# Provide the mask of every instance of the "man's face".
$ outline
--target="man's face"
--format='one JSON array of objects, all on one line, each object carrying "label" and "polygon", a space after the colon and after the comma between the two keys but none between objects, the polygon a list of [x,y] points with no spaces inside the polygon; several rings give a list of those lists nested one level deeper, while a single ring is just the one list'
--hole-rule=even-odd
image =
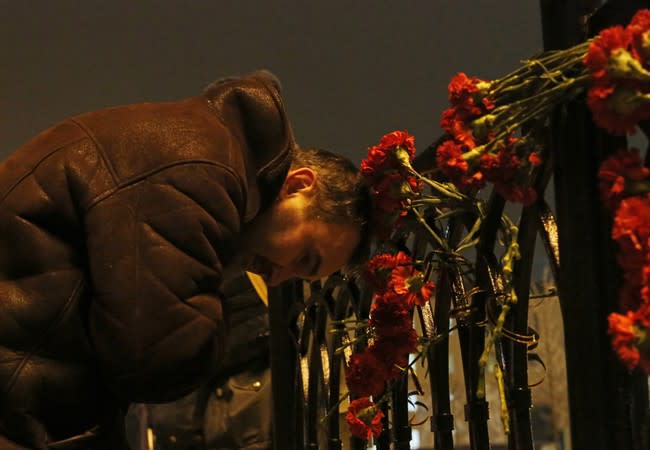
[{"label": "man's face", "polygon": [[350,223],[327,223],[313,216],[310,206],[316,185],[315,173],[308,169],[298,169],[290,172],[277,201],[256,223],[248,240],[251,253],[246,269],[261,275],[269,285],[273,286],[292,278],[314,280],[325,277],[336,271],[346,264],[360,241],[360,226]]}]

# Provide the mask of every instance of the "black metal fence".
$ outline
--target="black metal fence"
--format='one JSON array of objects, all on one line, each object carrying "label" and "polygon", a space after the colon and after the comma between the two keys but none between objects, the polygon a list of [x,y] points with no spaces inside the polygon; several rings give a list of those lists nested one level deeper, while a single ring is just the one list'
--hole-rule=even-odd
[{"label": "black metal fence", "polygon": [[[617,290],[620,280],[610,236],[611,220],[603,211],[597,193],[597,169],[600,162],[625,142],[611,138],[593,125],[583,102],[579,101],[557,109],[548,129],[545,164],[535,173],[533,184],[538,193],[538,201],[522,209],[518,220],[520,257],[514,267],[512,282],[519,301],[511,308],[504,326],[504,338],[494,341],[497,362],[503,373],[509,421],[507,449],[527,450],[535,448],[530,413],[532,403],[528,377],[529,345],[536,338],[528,323],[530,285],[534,258],[545,257],[558,286],[564,328],[572,444],[572,450],[650,450],[647,377],[638,372],[630,373],[615,359],[606,330],[607,315],[616,308]],[[336,352],[351,338],[339,321],[351,316],[367,319],[372,296],[353,280],[334,275],[323,283],[287,283],[272,291],[270,304],[275,448],[279,450],[318,449],[363,449],[368,444],[354,437],[344,439],[338,409],[345,352]],[[416,310],[415,314],[423,335],[433,337],[448,329],[450,317],[455,319],[462,358],[466,401],[464,417],[453,417],[450,402],[449,363],[449,338],[443,335],[426,353],[428,367],[430,428],[436,450],[454,450],[453,430],[455,421],[467,421],[471,450],[492,449],[488,428],[489,405],[480,392],[480,358],[486,343],[485,325],[499,314],[503,281],[496,256],[497,232],[506,203],[496,192],[487,201],[475,258],[473,286],[451,265],[438,271],[436,300]],[[638,8],[650,6],[645,2],[629,0],[607,2],[540,0],[545,49],[564,48],[577,43],[606,26],[626,22]],[[378,450],[411,448],[407,382],[393,384],[391,408],[386,413],[384,432],[375,440]],[[467,215],[449,219],[441,233],[451,243],[475,221]],[[430,248],[427,238],[416,233],[403,236],[403,243],[414,256],[424,257]],[[418,157],[414,165],[427,166],[435,149],[434,144]],[[555,190],[554,209],[543,198],[551,179]],[[545,255],[535,255],[535,244],[538,237],[544,245]]]}]

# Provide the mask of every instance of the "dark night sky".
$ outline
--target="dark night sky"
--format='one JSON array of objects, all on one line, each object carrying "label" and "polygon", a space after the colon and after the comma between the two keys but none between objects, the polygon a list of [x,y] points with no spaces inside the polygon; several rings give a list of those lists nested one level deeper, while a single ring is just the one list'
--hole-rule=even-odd
[{"label": "dark night sky", "polygon": [[164,101],[194,95],[215,78],[268,67],[281,79],[288,108],[300,144],[327,147],[359,161],[384,132],[404,128],[414,134],[421,149],[439,135],[438,118],[445,105],[447,80],[460,70],[486,79],[499,76],[514,68],[518,61],[541,50],[540,14],[537,0],[406,0],[394,1],[366,0],[314,0],[310,1],[216,0],[0,0],[0,59],[3,64],[0,74],[0,156],[5,155],[37,132],[65,117],[105,106],[144,101]]}]

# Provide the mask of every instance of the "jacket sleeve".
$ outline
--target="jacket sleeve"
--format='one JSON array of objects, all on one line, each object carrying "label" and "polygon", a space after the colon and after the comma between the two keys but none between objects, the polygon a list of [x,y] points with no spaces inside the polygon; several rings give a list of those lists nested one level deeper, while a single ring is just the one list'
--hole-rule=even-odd
[{"label": "jacket sleeve", "polygon": [[192,163],[171,167],[118,190],[92,207],[86,216],[87,248],[94,295],[89,306],[89,333],[105,377],[121,398],[131,402],[156,402],[174,399],[192,390],[207,378],[223,355],[225,332],[221,303],[217,294],[222,275],[222,263],[233,256],[236,237],[240,230],[245,191],[240,179],[226,167],[205,163]]}]

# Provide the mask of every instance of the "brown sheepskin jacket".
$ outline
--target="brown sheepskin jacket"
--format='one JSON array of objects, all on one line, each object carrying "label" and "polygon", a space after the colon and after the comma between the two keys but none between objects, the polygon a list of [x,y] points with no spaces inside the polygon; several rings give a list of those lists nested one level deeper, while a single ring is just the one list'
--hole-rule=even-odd
[{"label": "brown sheepskin jacket", "polygon": [[[202,95],[171,103],[144,103],[100,110],[68,119],[39,134],[0,164],[0,448],[122,448],[123,409],[130,402],[162,402],[181,397],[203,382],[223,355],[224,319],[218,292],[223,269],[233,257],[241,227],[274,200],[288,171],[295,144],[275,77],[263,71],[212,83]],[[78,447],[54,443],[89,431],[90,440]]]}]

